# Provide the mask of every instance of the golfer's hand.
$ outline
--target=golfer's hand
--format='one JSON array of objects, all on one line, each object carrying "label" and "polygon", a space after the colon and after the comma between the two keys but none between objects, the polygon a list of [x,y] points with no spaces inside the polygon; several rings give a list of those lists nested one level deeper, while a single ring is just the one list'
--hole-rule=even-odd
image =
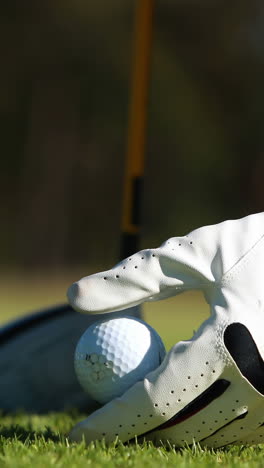
[{"label": "golfer's hand", "polygon": [[130,389],[121,397],[110,402],[77,425],[70,434],[71,439],[78,441],[84,438],[88,442],[97,439],[104,439],[109,443],[117,437],[123,441],[142,436],[155,442],[168,440],[175,445],[191,444],[195,440],[205,445],[217,447],[232,443],[258,443],[264,441],[264,339],[263,335],[264,317],[263,305],[264,301],[264,214],[257,214],[245,218],[199,229],[184,237],[171,238],[158,249],[142,251],[123,261],[111,270],[84,278],[70,287],[68,294],[70,303],[78,310],[92,313],[119,310],[147,301],[163,299],[191,289],[201,289],[211,309],[211,316],[200,328],[191,341],[177,343],[168,354],[160,367]]}]

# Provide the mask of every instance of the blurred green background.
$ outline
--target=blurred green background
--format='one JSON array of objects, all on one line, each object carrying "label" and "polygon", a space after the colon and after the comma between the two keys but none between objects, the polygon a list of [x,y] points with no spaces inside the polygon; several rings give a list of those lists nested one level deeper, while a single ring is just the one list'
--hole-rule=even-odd
[{"label": "blurred green background", "polygon": [[[66,287],[73,281],[92,272],[110,267],[117,261],[119,252],[123,178],[126,147],[135,1],[129,0],[116,0],[89,2],[82,0],[47,0],[43,2],[11,0],[0,5],[0,35],[2,47],[0,83],[0,138],[1,160],[0,183],[1,217],[0,243],[1,279],[0,300],[1,320],[47,305],[64,301]],[[154,28],[148,110],[146,164],[142,210],[141,248],[157,246],[168,237],[184,234],[197,227],[263,210],[264,190],[263,126],[264,122],[264,6],[261,0],[210,1],[206,0],[155,0]],[[158,319],[159,309],[166,310],[169,318],[174,317],[174,327],[168,328],[168,344],[172,342],[170,329],[175,337],[180,323],[184,334],[188,334],[208,311],[199,295],[145,307],[146,314],[158,328],[168,321]],[[191,321],[186,329],[181,316],[188,308]]]},{"label": "blurred green background", "polygon": [[[1,315],[0,319],[3,324],[10,319],[22,316],[27,312],[34,311],[55,304],[65,301],[65,293],[66,289],[72,280],[71,275],[50,276],[50,277],[42,275],[38,276],[31,276],[27,275],[23,278],[19,278],[13,274],[13,275],[3,281],[0,287],[0,298]],[[163,301],[143,304],[142,310],[144,319],[160,333],[165,345],[168,349],[178,341],[191,338],[194,332],[209,314],[208,306],[205,302],[201,294],[196,292],[189,292],[174,298]]]}]

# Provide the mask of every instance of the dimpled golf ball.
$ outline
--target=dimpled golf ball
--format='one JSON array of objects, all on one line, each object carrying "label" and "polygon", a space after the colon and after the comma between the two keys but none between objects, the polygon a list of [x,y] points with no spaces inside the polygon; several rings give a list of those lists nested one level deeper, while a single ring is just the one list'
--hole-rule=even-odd
[{"label": "dimpled golf ball", "polygon": [[81,337],[78,343],[75,351],[74,364],[76,374],[80,384],[85,391],[95,400],[103,404],[121,395],[139,380],[143,380],[148,373],[158,367],[164,358],[166,353],[165,348],[159,335],[153,328],[141,320],[130,317],[124,317],[105,320],[96,322],[87,329]]}]

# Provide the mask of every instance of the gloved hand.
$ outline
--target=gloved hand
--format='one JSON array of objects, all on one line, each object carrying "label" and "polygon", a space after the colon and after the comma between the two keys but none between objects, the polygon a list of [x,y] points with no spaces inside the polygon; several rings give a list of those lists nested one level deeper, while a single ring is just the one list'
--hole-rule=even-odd
[{"label": "gloved hand", "polygon": [[96,439],[104,439],[109,443],[118,436],[121,441],[127,441],[137,435],[156,442],[168,441],[179,446],[196,441],[210,447],[218,447],[230,444],[260,443],[264,441],[264,275],[264,212],[238,220],[227,221],[217,225],[202,227],[183,237],[173,237],[156,249],[142,251],[121,262],[109,271],[83,278],[68,289],[69,302],[79,311],[94,313],[115,311],[147,301],[160,300],[192,289],[201,290],[211,309],[211,316],[201,326],[190,341],[179,342],[169,352],[160,367],[136,384],[121,397],[113,400],[74,427],[70,435],[71,440],[80,441],[84,437],[87,443]]}]

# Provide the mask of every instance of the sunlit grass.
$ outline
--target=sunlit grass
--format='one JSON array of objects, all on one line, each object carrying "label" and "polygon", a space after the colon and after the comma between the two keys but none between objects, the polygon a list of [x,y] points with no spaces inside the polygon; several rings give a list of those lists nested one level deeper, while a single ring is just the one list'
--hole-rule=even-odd
[{"label": "sunlit grass", "polygon": [[155,447],[150,443],[136,444],[138,443],[123,444],[117,441],[106,448],[104,443],[93,442],[87,447],[83,444],[70,443],[67,437],[68,432],[74,423],[83,415],[64,413],[52,414],[43,416],[19,414],[15,416],[2,416],[0,430],[0,467],[32,467],[36,468],[63,467],[80,468],[85,466],[98,467],[131,467],[140,468],[147,467],[151,468],[172,467],[189,468],[206,466],[212,468],[220,466],[234,468],[232,467],[258,468],[263,467],[263,450],[261,446],[251,447],[227,447],[221,450],[211,450],[201,449],[199,445],[178,449],[173,446],[167,447]]}]

